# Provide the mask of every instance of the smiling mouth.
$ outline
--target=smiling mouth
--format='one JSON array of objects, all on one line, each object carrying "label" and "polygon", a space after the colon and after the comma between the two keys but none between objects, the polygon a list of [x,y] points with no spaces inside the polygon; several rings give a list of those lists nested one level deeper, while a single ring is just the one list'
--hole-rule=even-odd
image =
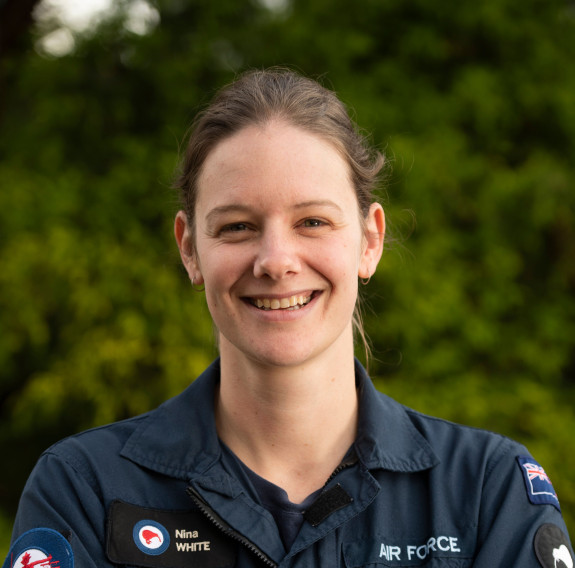
[{"label": "smiling mouth", "polygon": [[250,298],[249,301],[251,304],[259,309],[266,311],[273,310],[282,310],[291,311],[300,309],[309,303],[314,296],[315,292],[310,295],[295,295],[279,299],[275,298]]}]

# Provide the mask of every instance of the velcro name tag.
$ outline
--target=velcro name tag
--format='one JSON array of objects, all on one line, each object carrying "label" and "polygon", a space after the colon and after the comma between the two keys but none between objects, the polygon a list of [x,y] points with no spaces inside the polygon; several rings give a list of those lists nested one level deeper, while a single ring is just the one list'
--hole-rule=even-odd
[{"label": "velcro name tag", "polygon": [[137,506],[120,501],[113,501],[108,516],[106,553],[109,559],[113,563],[154,568],[232,568],[235,564],[237,545],[217,528],[199,511],[176,511],[155,509]]}]

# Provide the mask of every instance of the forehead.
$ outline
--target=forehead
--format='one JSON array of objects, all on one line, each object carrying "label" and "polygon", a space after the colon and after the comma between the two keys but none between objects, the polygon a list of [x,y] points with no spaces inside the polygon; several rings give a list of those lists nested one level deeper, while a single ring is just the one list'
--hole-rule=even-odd
[{"label": "forehead", "polygon": [[348,165],[335,146],[316,135],[276,120],[263,126],[249,126],[216,145],[205,161],[198,183],[198,206],[208,202],[255,197],[259,199],[272,196],[277,200],[321,198],[340,198],[349,203],[356,201]]}]

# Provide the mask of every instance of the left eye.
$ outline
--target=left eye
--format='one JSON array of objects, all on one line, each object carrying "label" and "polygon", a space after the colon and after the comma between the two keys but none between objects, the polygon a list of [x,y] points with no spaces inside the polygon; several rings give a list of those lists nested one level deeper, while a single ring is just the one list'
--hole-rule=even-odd
[{"label": "left eye", "polygon": [[324,225],[324,222],[318,219],[311,218],[313,219],[306,219],[302,224],[306,227],[320,227]]}]

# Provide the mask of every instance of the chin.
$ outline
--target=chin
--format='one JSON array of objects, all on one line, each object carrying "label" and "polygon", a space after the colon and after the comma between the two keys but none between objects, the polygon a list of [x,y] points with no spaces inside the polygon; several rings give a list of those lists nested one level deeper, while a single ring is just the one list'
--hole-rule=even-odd
[{"label": "chin", "polygon": [[307,350],[304,352],[298,352],[291,349],[282,348],[284,349],[278,349],[278,352],[271,352],[247,354],[247,356],[261,365],[280,368],[286,368],[298,366],[304,364],[314,358],[312,353]]},{"label": "chin", "polygon": [[232,357],[243,357],[259,365],[270,367],[287,368],[301,365],[314,358],[315,353],[309,342],[297,342],[301,344],[278,341],[262,342],[256,347],[253,343],[246,345],[243,341],[237,342],[230,342],[224,338],[220,337],[220,350],[222,354],[228,352],[231,347]]}]

